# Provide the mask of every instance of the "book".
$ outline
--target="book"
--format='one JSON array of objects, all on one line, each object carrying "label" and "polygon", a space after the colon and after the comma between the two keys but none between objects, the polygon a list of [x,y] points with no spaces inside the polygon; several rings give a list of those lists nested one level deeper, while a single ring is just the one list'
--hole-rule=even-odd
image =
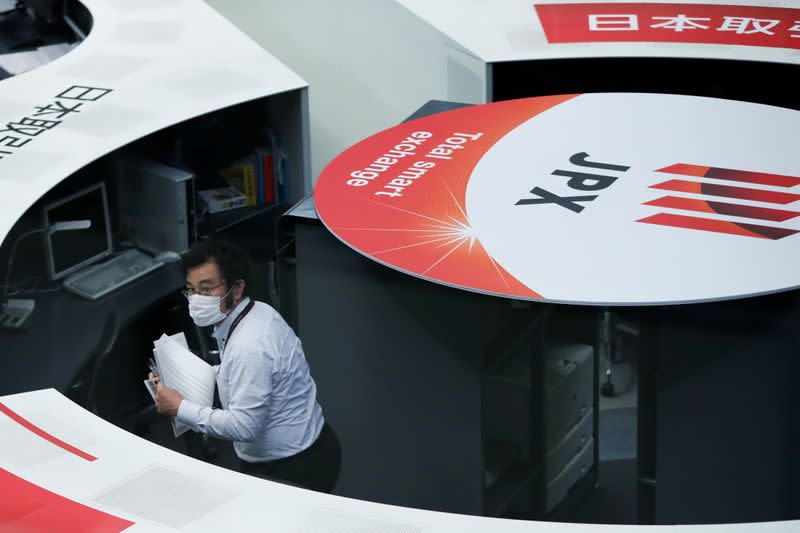
[{"label": "book", "polygon": [[280,203],[286,201],[288,197],[287,193],[286,182],[288,167],[288,160],[285,154],[280,150],[276,136],[272,130],[266,127],[263,131],[267,147],[263,150],[269,154],[269,162],[264,157],[264,180],[265,186],[269,191],[269,198],[272,199],[266,203]]},{"label": "book", "polygon": [[248,201],[245,196],[234,187],[228,187],[211,189],[196,191],[201,200],[207,207],[209,213],[215,213],[246,206]]},{"label": "book", "polygon": [[241,160],[226,168],[219,171],[220,176],[231,186],[235,188],[240,192],[246,196],[246,206],[256,206],[258,202],[256,195],[256,186],[255,181],[256,177],[255,164],[253,158],[249,157]]},{"label": "book", "polygon": [[[183,332],[172,336],[162,334],[160,338],[154,342],[153,352],[161,380],[165,387],[175,389],[187,400],[195,404],[205,407],[212,407],[216,377],[213,367],[190,351]],[[190,427],[172,418],[171,421],[175,438],[185,432]],[[151,380],[145,380],[145,385],[155,400],[156,384]]]},{"label": "book", "polygon": [[258,159],[261,163],[261,174],[263,196],[261,205],[273,205],[276,201],[275,166],[273,154],[270,150],[264,149],[257,149]]}]

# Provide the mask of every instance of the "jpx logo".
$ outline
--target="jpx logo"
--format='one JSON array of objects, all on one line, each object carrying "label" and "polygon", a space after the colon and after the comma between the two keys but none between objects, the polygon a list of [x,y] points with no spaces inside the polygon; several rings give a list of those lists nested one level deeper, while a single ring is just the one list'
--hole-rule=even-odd
[{"label": "jpx logo", "polygon": [[[669,192],[669,194],[647,201],[643,205],[669,209],[637,220],[639,222],[662,226],[773,240],[777,240],[796,235],[799,230],[766,223],[784,223],[800,216],[799,210],[780,208],[800,201],[800,194],[788,191],[800,185],[800,177],[744,170],[683,163],[678,163],[656,170],[656,172],[682,176],[653,184],[649,188]],[[767,190],[760,186],[772,187]],[[735,217],[732,221],[726,217]]]},{"label": "jpx logo", "polygon": [[[618,177],[606,173],[623,172],[629,170],[630,166],[593,161],[589,161],[589,154],[581,152],[573,155],[569,158],[569,162],[576,167],[596,169],[608,172],[603,174],[573,170],[555,170],[550,174],[569,178],[566,184],[573,190],[591,192],[600,191],[609,187],[615,182]],[[517,201],[515,205],[528,205],[555,204],[579,214],[586,206],[580,203],[590,202],[596,199],[599,195],[560,196],[536,185],[530,192],[537,198],[524,198]]]}]

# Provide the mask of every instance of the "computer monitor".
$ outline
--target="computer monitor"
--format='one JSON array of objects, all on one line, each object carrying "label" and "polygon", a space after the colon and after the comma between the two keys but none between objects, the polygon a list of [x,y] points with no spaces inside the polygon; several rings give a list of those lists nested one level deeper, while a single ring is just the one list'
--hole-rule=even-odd
[{"label": "computer monitor", "polygon": [[105,184],[101,182],[42,207],[43,227],[48,228],[57,222],[77,220],[91,220],[90,228],[79,231],[63,231],[50,234],[46,232],[44,238],[45,256],[49,280],[60,279],[113,253],[108,204]]}]

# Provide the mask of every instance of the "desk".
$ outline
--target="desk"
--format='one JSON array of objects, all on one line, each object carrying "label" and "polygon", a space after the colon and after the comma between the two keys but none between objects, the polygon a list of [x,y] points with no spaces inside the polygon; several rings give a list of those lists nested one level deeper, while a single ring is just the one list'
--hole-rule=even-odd
[{"label": "desk", "polygon": [[0,371],[5,378],[0,383],[0,394],[11,394],[44,388],[54,388],[65,395],[84,366],[89,363],[96,347],[101,340],[100,336],[107,314],[116,312],[123,327],[153,307],[158,301],[180,289],[185,284],[182,272],[176,263],[171,263],[95,301],[89,301],[61,290],[51,293],[35,296],[36,306],[29,325],[25,331],[11,332],[0,332],[0,343],[3,347],[4,356]]},{"label": "desk", "polygon": [[[111,221],[114,228],[113,183],[106,161],[127,150],[162,153],[175,143],[181,128],[192,128],[191,119],[206,117],[216,124],[236,129],[237,134],[270,127],[291,163],[288,201],[300,200],[310,184],[307,132],[307,83],[234,28],[203,2],[177,1],[157,6],[119,1],[84,0],[93,27],[88,38],[64,56],[39,68],[0,82],[0,121],[4,124],[32,120],[38,108],[48,108],[51,121],[19,135],[16,141],[7,136],[0,151],[0,255],[4,266],[14,238],[24,229],[30,217],[38,224],[41,199],[57,187],[66,188],[105,180],[112,203]],[[123,324],[129,323],[183,283],[177,265],[169,265],[93,303],[62,292],[35,296],[36,306],[28,333],[0,333],[4,354],[1,390],[7,393],[49,387],[66,392],[82,367],[90,360],[106,315],[115,309]],[[222,139],[210,138],[211,147],[224,144]]]},{"label": "desk", "polygon": [[727,100],[672,95],[602,93],[537,97],[458,109],[407,122],[361,141],[337,157],[321,174],[315,189],[315,203],[322,222],[346,245],[378,262],[423,279],[468,290],[525,300],[600,306],[669,305],[750,297],[800,287],[799,211],[791,208],[799,199],[800,165],[790,155],[800,130],[800,111]]},{"label": "desk", "polygon": [[[40,223],[39,209],[46,195],[68,194],[88,184],[104,181],[110,194],[112,231],[118,230],[114,207],[114,180],[108,164],[115,156],[131,155],[162,160],[190,132],[203,139],[202,151],[210,156],[237,157],[254,148],[256,131],[262,138],[267,127],[290,162],[287,202],[299,200],[310,186],[310,165],[308,145],[308,95],[306,82],[224,20],[203,2],[191,0],[133,3],[122,0],[83,0],[90,34],[70,52],[45,65],[0,82],[0,124],[27,124],[30,128],[3,134],[0,153],[0,261],[5,269],[14,238]],[[114,310],[124,328],[129,329],[184,283],[179,267],[172,263],[92,303],[63,292],[33,295],[37,304],[26,333],[0,333],[2,354],[0,389],[4,394],[51,387],[72,395],[71,385],[85,377],[81,372],[91,363],[107,315]],[[146,394],[139,378],[145,375],[143,364],[133,369],[118,368],[138,394]],[[283,208],[253,209],[248,224],[261,222]],[[198,182],[219,168],[193,167]],[[131,332],[124,329],[115,349],[130,349],[123,335]],[[140,337],[145,347],[134,355],[145,359],[150,338]],[[223,220],[211,233],[229,228],[234,222]],[[261,245],[271,234],[271,228],[258,233]],[[39,267],[41,252],[29,259]],[[224,133],[209,134],[209,123]],[[73,1],[66,6],[75,17]],[[14,274],[24,272],[17,263]],[[25,242],[33,250],[34,239]]]},{"label": "desk", "polygon": [[[680,96],[637,94],[597,94],[544,97],[459,109],[405,123],[360,142],[333,161],[321,175],[314,195],[319,216],[334,236],[361,255],[406,274],[449,287],[532,302],[634,308],[642,315],[645,364],[639,453],[644,502],[651,499],[655,485],[655,519],[660,523],[781,519],[791,515],[792,428],[796,398],[782,376],[792,375],[797,344],[792,327],[800,309],[794,289],[800,285],[797,211],[792,210],[800,174],[789,140],[798,136],[799,112],[738,102]],[[704,169],[688,175],[692,162],[702,159]],[[737,301],[780,291],[788,294]],[[739,126],[726,125],[726,116],[735,116]],[[367,276],[365,266],[350,277]],[[784,213],[771,221],[772,208]]]},{"label": "desk", "polygon": [[[536,420],[541,420],[541,326],[547,319],[548,306],[516,308],[503,300],[429,284],[379,266],[355,254],[330,235],[315,216],[299,218],[290,213],[279,222],[295,242],[281,259],[280,309],[298,332],[317,385],[320,404],[342,443],[342,470],[335,494],[372,501],[439,511],[496,516],[509,514],[520,507],[529,513],[541,482],[537,455],[544,451]],[[506,469],[488,486],[483,472],[490,467],[485,455],[491,439],[511,443],[500,462],[515,461],[517,469]],[[501,377],[509,362],[523,369],[516,378],[519,387],[506,387],[500,391],[514,397],[504,410],[489,409],[498,399],[490,385]],[[518,429],[509,436],[503,429],[510,426],[519,419]]]}]

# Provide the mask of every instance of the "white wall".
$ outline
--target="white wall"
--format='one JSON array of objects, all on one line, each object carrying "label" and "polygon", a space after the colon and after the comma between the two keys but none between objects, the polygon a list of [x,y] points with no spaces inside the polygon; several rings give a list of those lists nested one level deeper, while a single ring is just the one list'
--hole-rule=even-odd
[{"label": "white wall", "polygon": [[401,121],[427,101],[433,99],[478,103],[485,101],[485,64],[471,56],[393,0],[206,0],[213,7],[309,83],[312,168],[313,181],[330,160],[357,141]]}]

